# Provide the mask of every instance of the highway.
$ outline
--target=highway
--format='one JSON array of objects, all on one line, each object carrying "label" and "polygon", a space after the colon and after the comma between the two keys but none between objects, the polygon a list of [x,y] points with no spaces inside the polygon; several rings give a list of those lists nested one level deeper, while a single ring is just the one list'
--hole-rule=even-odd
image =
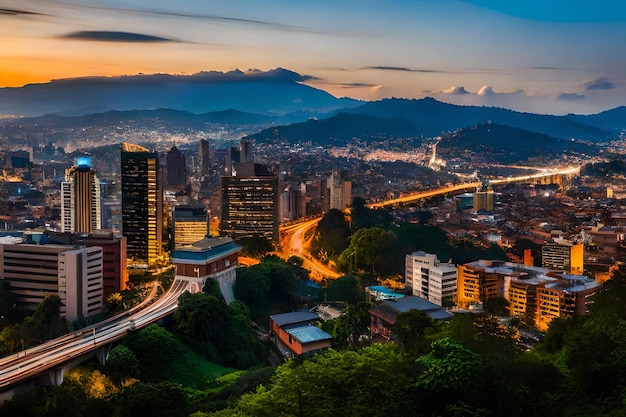
[{"label": "highway", "polygon": [[[379,208],[413,202],[417,200],[443,195],[450,193],[455,193],[470,189],[474,189],[481,185],[481,182],[475,182],[463,183],[437,189],[421,191],[397,198],[368,204],[369,208]],[[520,182],[558,175],[569,175],[577,173],[581,170],[579,165],[574,167],[558,168],[545,169],[536,168],[540,173],[505,178],[488,180],[490,184],[502,184],[516,182]]]},{"label": "highway", "polygon": [[[71,333],[17,353],[0,359],[0,392],[13,386],[31,379],[46,372],[61,367],[66,363],[90,353],[98,348],[105,346],[124,337],[130,331],[144,327],[172,313],[178,307],[178,297],[186,291],[198,292],[198,285],[192,279],[188,280],[178,276],[173,282],[169,290],[154,302],[149,304],[152,297],[148,297],[143,303],[130,310],[92,326]],[[157,294],[155,285],[152,295]]]},{"label": "highway", "polygon": [[316,281],[320,282],[323,278],[336,279],[342,275],[310,255],[309,249],[314,235],[313,231],[322,217],[318,217],[313,219],[298,223],[282,227],[280,231],[280,248],[284,257],[287,258],[293,255],[297,256],[303,259],[303,263],[302,267],[310,271],[310,279]]}]

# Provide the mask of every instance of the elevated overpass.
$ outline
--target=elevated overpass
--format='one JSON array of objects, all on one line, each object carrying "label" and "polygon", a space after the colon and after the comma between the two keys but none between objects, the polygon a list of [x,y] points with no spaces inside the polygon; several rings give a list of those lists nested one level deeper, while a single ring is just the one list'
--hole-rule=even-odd
[{"label": "elevated overpass", "polygon": [[120,340],[130,331],[145,327],[171,314],[178,306],[178,297],[186,291],[193,292],[200,292],[205,282],[197,278],[176,276],[168,291],[151,304],[149,298],[135,308],[96,324],[0,359],[0,402],[11,398],[14,394],[24,392],[41,385],[61,385],[64,373],[90,357],[97,357],[101,364],[105,363],[113,342]]},{"label": "elevated overpass", "polygon": [[[397,198],[387,200],[378,202],[373,202],[366,205],[370,208],[379,208],[409,203],[420,200],[448,194],[456,194],[475,189],[483,183],[476,181],[448,186],[436,189],[421,191]],[[580,173],[580,166],[551,169],[546,169],[536,168],[537,173],[512,177],[493,179],[488,180],[492,184],[504,184],[516,182],[527,182],[545,184],[552,182],[560,184],[562,176],[574,175]]]}]

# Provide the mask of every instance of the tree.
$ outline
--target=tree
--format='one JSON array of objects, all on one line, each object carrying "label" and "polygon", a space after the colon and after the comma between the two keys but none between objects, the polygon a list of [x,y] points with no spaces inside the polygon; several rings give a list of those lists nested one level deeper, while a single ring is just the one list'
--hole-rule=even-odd
[{"label": "tree", "polygon": [[435,324],[434,320],[427,314],[417,309],[412,309],[406,312],[398,314],[395,322],[392,327],[392,332],[398,345],[405,351],[415,356],[426,353],[430,343],[426,340],[425,335],[429,328],[431,332]]},{"label": "tree", "polygon": [[187,415],[186,409],[187,403],[185,394],[183,389],[180,385],[165,381],[166,382],[150,383],[139,382],[128,387],[118,396],[121,396],[120,402],[121,406],[119,413],[120,417],[150,416],[153,417],[181,417]]},{"label": "tree", "polygon": [[353,266],[357,269],[362,269],[366,271],[370,271],[373,275],[379,275],[384,277],[392,275],[397,272],[398,265],[392,261],[399,257],[397,236],[393,232],[377,227],[360,229],[353,233],[350,238],[350,244],[347,249],[343,251],[340,257],[339,262],[340,267],[345,271],[350,271]]},{"label": "tree", "polygon": [[482,384],[484,373],[480,356],[454,340],[445,337],[432,343],[430,353],[420,357],[415,361],[420,372],[417,380],[416,387],[428,400],[420,402],[424,407],[428,407],[430,412],[424,415],[451,415],[453,410],[465,409],[472,410],[470,414],[465,413],[461,415],[488,415],[485,409],[481,409],[480,404],[476,404],[476,396],[477,390]]},{"label": "tree", "polygon": [[265,350],[252,326],[247,306],[238,300],[228,305],[215,297],[201,293],[193,294],[186,292],[179,297],[179,305],[174,315],[175,324],[173,329],[179,337],[199,354],[209,360],[228,366],[244,369],[259,364],[265,358]]},{"label": "tree", "polygon": [[486,312],[498,316],[509,316],[509,301],[504,297],[490,297],[483,301],[483,307]]},{"label": "tree", "polygon": [[[123,341],[124,345],[135,354],[138,359],[139,365],[138,374],[143,378],[149,380],[156,380],[160,374],[159,370],[164,364],[172,362],[184,353],[184,348],[180,342],[176,339],[172,333],[157,324],[152,324],[144,328],[127,336]],[[132,358],[125,358],[129,363],[132,362]]]},{"label": "tree", "polygon": [[270,278],[262,268],[257,265],[246,268],[238,268],[236,272],[237,275],[235,284],[234,293],[236,298],[244,302],[249,307],[251,316],[255,318],[259,317],[266,313],[269,306],[269,295],[271,284]]},{"label": "tree", "polygon": [[120,381],[124,378],[129,377],[138,377],[139,365],[138,359],[134,352],[124,345],[117,345],[109,353],[106,363],[106,369],[108,370],[115,380]]},{"label": "tree", "polygon": [[311,245],[311,252],[318,258],[322,250],[328,257],[335,259],[348,246],[349,242],[350,229],[345,219],[343,212],[337,209],[330,209],[317,224],[315,235]]},{"label": "tree", "polygon": [[2,326],[13,322],[15,318],[15,306],[17,299],[17,297],[11,290],[9,281],[5,279],[0,279],[0,327],[4,327]]},{"label": "tree", "polygon": [[41,343],[48,340],[64,335],[70,331],[69,325],[65,319],[60,317],[60,308],[62,304],[58,295],[47,295],[44,299],[37,307],[33,314],[29,316],[23,321],[21,326],[28,343],[32,341]]},{"label": "tree", "polygon": [[242,247],[242,255],[253,258],[257,259],[261,259],[261,258],[274,250],[274,246],[272,242],[268,239],[261,236],[251,236],[249,237],[244,237],[237,240],[237,241]]},{"label": "tree", "polygon": [[327,284],[327,299],[333,301],[344,301],[352,304],[365,301],[365,296],[364,287],[357,278],[352,275],[347,275],[334,280],[329,280]]},{"label": "tree", "polygon": [[406,415],[406,411],[412,409],[413,397],[410,392],[410,383],[405,371],[409,364],[404,356],[394,350],[393,346],[376,344],[357,351],[340,352],[331,350],[301,362],[291,361],[279,366],[273,377],[270,385],[261,387],[254,393],[242,396],[235,407],[235,415],[254,416],[297,416],[320,417],[332,415],[345,416],[373,416]]},{"label": "tree", "polygon": [[369,343],[369,329],[370,321],[369,306],[363,302],[359,304],[349,304],[340,316],[334,320],[334,325],[331,331],[333,338],[333,345],[340,349],[355,349],[362,346],[366,343]]}]

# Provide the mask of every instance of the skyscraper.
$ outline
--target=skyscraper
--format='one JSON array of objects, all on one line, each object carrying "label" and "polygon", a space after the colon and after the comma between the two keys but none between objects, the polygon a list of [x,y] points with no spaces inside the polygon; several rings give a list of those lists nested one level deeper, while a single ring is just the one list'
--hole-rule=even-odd
[{"label": "skyscraper", "polygon": [[200,174],[203,175],[209,175],[211,167],[210,154],[210,150],[209,141],[204,139],[199,140],[198,153],[198,159]]},{"label": "skyscraper", "polygon": [[351,181],[344,181],[338,171],[333,171],[328,178],[327,183],[329,199],[328,198],[329,209],[334,209],[343,210],[352,203],[352,196],[351,189],[352,185]]},{"label": "skyscraper", "polygon": [[122,213],[122,233],[127,239],[127,254],[133,264],[147,265],[149,267],[156,266],[162,251],[163,198],[158,158],[158,154],[140,146],[123,142],[121,152]]},{"label": "skyscraper", "polygon": [[270,172],[265,165],[252,163],[252,149],[250,141],[242,141],[242,146],[247,162],[232,163],[232,176],[228,175],[220,177],[222,197],[220,230],[233,238],[253,236],[261,236],[276,241],[278,240],[279,207],[279,184],[278,177]]},{"label": "skyscraper", "polygon": [[187,172],[186,167],[185,154],[179,150],[176,146],[173,146],[167,154],[166,159],[167,181],[167,185],[173,188],[181,188],[185,187],[187,179]]},{"label": "skyscraper", "polygon": [[101,229],[101,203],[100,182],[95,173],[90,167],[90,161],[89,157],[84,156],[78,158],[76,166],[66,170],[65,181],[61,183],[61,196],[62,200],[61,213],[62,222],[61,227],[61,232],[86,233],[91,233]]}]

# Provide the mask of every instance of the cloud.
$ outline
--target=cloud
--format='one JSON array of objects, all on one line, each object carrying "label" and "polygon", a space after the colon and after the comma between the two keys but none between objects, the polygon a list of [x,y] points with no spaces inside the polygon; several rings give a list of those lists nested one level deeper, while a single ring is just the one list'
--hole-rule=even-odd
[{"label": "cloud", "polygon": [[[251,19],[237,18],[214,15],[177,12],[153,9],[132,8],[101,6],[77,5],[72,3],[72,6],[79,7],[86,9],[91,9],[116,12],[141,14],[162,17],[184,18],[202,20],[231,23],[238,23],[295,32],[310,33],[322,33],[321,31],[306,27],[282,24],[278,23]],[[323,33],[329,33],[324,30]]]},{"label": "cloud", "polygon": [[92,41],[115,42],[142,43],[172,42],[175,40],[166,38],[150,35],[136,33],[116,31],[79,31],[73,32],[60,36],[64,39],[70,39]]},{"label": "cloud", "polygon": [[442,93],[452,95],[462,95],[471,94],[462,86],[454,86],[450,88],[442,91]]},{"label": "cloud", "polygon": [[585,98],[585,95],[580,94],[576,93],[560,93],[558,97],[558,100],[569,101],[575,101],[580,100]]},{"label": "cloud", "polygon": [[614,83],[606,77],[602,77],[595,80],[592,80],[585,83],[584,86],[586,90],[605,90],[614,89],[615,87]]},{"label": "cloud", "polygon": [[426,73],[446,73],[446,71],[426,69],[419,69],[407,67],[387,66],[369,66],[361,69],[370,70],[375,70],[394,71],[405,72]]},{"label": "cloud", "polygon": [[488,96],[496,94],[491,86],[482,86],[477,93],[477,95],[482,96]]},{"label": "cloud", "polygon": [[0,15],[9,15],[13,16],[20,15],[42,15],[39,13],[22,10],[12,9],[0,8]]}]

